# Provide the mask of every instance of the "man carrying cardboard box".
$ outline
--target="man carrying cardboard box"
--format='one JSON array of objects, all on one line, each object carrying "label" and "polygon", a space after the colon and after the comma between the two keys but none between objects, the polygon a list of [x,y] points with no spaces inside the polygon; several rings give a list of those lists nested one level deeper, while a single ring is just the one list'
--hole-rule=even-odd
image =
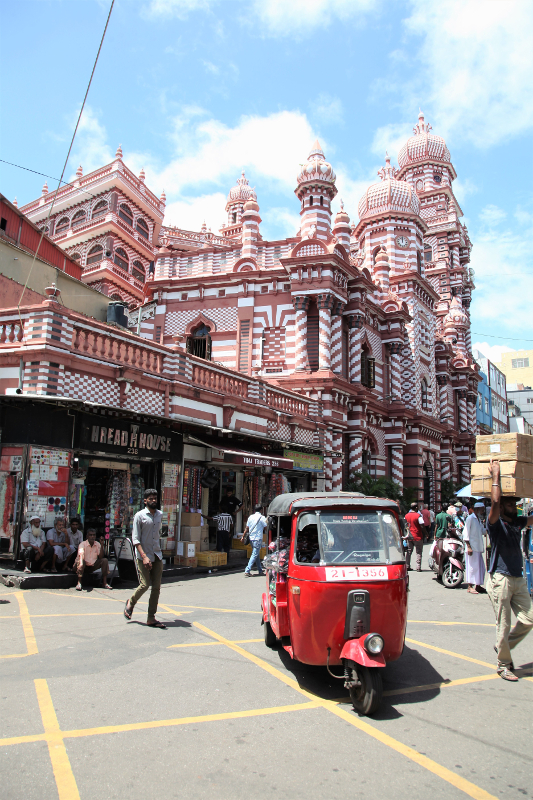
[{"label": "man carrying cardboard box", "polygon": [[[504,679],[510,681],[517,681],[511,656],[511,651],[527,634],[533,626],[533,608],[526,581],[523,575],[523,556],[521,546],[521,528],[533,525],[533,516],[526,518],[518,518],[516,509],[517,497],[501,496],[500,475],[500,462],[490,462],[490,473],[492,478],[491,493],[492,503],[487,526],[491,544],[491,557],[486,582],[486,588],[492,603],[496,618],[496,633],[497,643],[494,647],[498,657],[497,673]],[[511,631],[511,610],[516,614],[517,622]]]}]

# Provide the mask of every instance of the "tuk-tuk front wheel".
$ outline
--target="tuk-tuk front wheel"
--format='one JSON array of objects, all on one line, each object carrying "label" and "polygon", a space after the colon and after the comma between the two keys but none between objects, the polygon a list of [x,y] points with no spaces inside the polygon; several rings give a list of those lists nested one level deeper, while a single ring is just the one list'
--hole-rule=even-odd
[{"label": "tuk-tuk front wheel", "polygon": [[383,688],[381,673],[381,668],[365,667],[357,664],[352,670],[354,682],[358,684],[349,688],[350,697],[355,710],[362,715],[370,715],[376,712],[382,702]]},{"label": "tuk-tuk front wheel", "polygon": [[265,645],[271,648],[275,647],[278,641],[273,631],[269,621],[264,621],[264,637]]}]

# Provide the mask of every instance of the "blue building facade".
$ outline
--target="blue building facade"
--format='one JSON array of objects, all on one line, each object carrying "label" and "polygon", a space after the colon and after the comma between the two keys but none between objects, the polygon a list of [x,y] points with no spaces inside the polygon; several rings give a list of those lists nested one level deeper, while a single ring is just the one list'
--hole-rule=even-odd
[{"label": "blue building facade", "polygon": [[483,379],[478,384],[478,398],[476,410],[476,415],[478,431],[476,432],[480,435],[493,433],[493,423],[492,406],[491,391],[488,383],[486,374],[480,370],[479,376]]}]

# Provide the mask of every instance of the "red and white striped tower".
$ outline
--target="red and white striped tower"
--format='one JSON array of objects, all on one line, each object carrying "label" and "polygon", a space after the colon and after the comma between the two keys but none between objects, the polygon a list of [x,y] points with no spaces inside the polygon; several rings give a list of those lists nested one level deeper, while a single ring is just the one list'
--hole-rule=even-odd
[{"label": "red and white striped tower", "polygon": [[319,370],[331,370],[331,313],[335,300],[334,296],[330,294],[320,294],[317,298],[317,302],[319,313]]},{"label": "red and white striped tower", "polygon": [[294,191],[301,203],[301,223],[300,234],[302,239],[311,238],[316,238],[329,241],[331,234],[331,202],[337,193],[337,189],[335,185],[336,176],[331,166],[326,159],[317,139],[306,161],[297,177],[298,186]]},{"label": "red and white striped tower", "polygon": [[380,284],[383,292],[388,292],[389,288],[389,272],[390,268],[389,259],[385,248],[382,244],[376,255],[374,261],[374,277]]},{"label": "red and white striped tower", "polygon": [[332,459],[331,455],[332,447],[332,434],[331,430],[327,429],[324,436],[324,469],[325,487],[325,491],[332,491]]},{"label": "red and white striped tower", "polygon": [[332,490],[333,492],[342,490],[342,432],[338,430],[332,430],[332,447],[334,454],[332,457]]},{"label": "red and white striped tower", "polygon": [[402,394],[401,383],[401,355],[403,347],[403,342],[393,342],[389,344],[390,350],[391,387],[391,393],[393,401],[401,401]]},{"label": "red and white striped tower", "polygon": [[246,179],[244,169],[235,185],[230,191],[227,198],[226,208],[227,216],[227,224],[222,226],[221,233],[224,237],[231,238],[239,238],[242,230],[244,204],[250,199],[256,199],[256,195],[254,189],[249,186],[249,181]]},{"label": "red and white striped tower", "polygon": [[403,486],[403,445],[392,445],[391,450],[391,464],[392,480],[401,486]]},{"label": "red and white striped tower", "polygon": [[349,473],[357,472],[361,472],[362,466],[362,433],[349,433]]},{"label": "red and white striped tower", "polygon": [[307,314],[310,302],[309,296],[293,296],[292,301],[295,311],[295,371],[310,371],[307,349]]},{"label": "red and white striped tower", "polygon": [[340,199],[340,209],[336,215],[333,229],[333,233],[339,244],[343,245],[347,252],[350,253],[350,242],[351,230],[350,219],[348,215],[345,211],[343,201]]},{"label": "red and white striped tower", "polygon": [[334,373],[340,374],[342,371],[342,332],[343,318],[342,316],[345,305],[342,301],[336,300],[333,307],[332,312],[331,339],[331,368]]},{"label": "red and white striped tower", "polygon": [[251,259],[257,262],[257,244],[259,237],[259,225],[261,221],[257,200],[254,192],[250,199],[244,204],[242,218],[243,222],[242,245],[242,257]]},{"label": "red and white striped tower", "polygon": [[347,316],[347,320],[349,328],[349,364],[350,382],[355,383],[360,382],[361,378],[361,361],[360,357],[361,351],[361,341],[363,333],[363,320],[362,315],[357,314]]}]

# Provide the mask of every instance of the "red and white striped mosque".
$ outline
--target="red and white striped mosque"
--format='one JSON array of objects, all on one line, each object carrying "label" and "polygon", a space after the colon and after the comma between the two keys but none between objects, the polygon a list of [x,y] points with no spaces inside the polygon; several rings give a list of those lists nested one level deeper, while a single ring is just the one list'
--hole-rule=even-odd
[{"label": "red and white striped mosque", "polygon": [[[398,168],[387,157],[375,183],[364,194],[352,219],[342,205],[334,217],[331,204],[337,194],[335,171],[316,141],[296,178],[295,194],[300,207],[301,227],[293,237],[272,241],[262,239],[259,199],[243,173],[227,196],[227,221],[216,236],[203,225],[196,232],[164,225],[165,194],[159,198],[146,187],[144,170],[137,177],[125,166],[120,146],[112,163],[84,176],[80,166],[73,184],[60,189],[45,231],[80,266],[84,282],[130,307],[130,330],[161,349],[205,366],[204,389],[214,389],[213,370],[248,381],[259,408],[266,388],[280,398],[300,398],[315,409],[322,430],[325,490],[340,490],[352,471],[366,471],[416,489],[418,499],[438,504],[442,479],[467,484],[475,439],[478,372],[471,351],[469,306],[474,283],[469,265],[471,244],[452,185],[456,175],[445,140],[432,133],[421,112],[412,135],[398,153]],[[274,416],[265,423],[265,436],[316,447],[313,425],[298,427],[280,399]],[[205,403],[178,393],[171,398],[172,416],[212,425],[212,409]],[[49,213],[52,195],[45,184],[41,198],[19,209],[41,228]],[[228,420],[236,401],[220,386],[221,405]],[[252,428],[253,412],[240,415],[235,428]]]}]

